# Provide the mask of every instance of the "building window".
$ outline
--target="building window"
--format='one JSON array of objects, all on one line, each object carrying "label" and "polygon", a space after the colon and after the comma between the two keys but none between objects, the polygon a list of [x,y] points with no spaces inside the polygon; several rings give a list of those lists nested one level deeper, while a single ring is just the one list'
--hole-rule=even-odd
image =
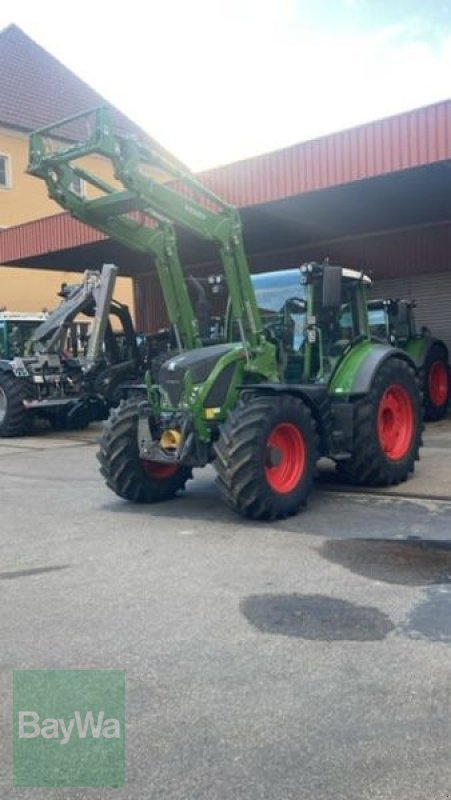
[{"label": "building window", "polygon": [[71,190],[76,194],[81,197],[86,197],[86,186],[85,181],[75,174],[73,180],[70,185]]},{"label": "building window", "polygon": [[0,154],[0,188],[11,188],[11,169],[10,158],[8,155]]}]

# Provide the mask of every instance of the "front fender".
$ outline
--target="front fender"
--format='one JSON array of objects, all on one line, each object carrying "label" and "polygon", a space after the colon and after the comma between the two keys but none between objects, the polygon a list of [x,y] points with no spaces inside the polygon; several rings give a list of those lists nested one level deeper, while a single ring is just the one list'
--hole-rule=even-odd
[{"label": "front fender", "polygon": [[395,357],[408,363],[416,372],[416,365],[412,358],[404,351],[386,344],[366,341],[359,344],[350,351],[339,364],[335,371],[329,386],[329,393],[337,397],[367,394],[370,390],[376,374],[382,364],[387,360]]}]

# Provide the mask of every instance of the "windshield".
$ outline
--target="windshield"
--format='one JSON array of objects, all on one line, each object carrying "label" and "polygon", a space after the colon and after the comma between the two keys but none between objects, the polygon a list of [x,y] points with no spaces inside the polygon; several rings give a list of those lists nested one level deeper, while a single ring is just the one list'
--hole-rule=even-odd
[{"label": "windshield", "polygon": [[305,299],[305,287],[300,284],[300,273],[299,269],[291,269],[281,271],[266,273],[255,275],[251,278],[257,300],[257,304],[264,317],[266,312],[279,313],[283,311],[284,305],[288,299],[295,297],[301,299]]},{"label": "windshield", "polygon": [[[263,324],[269,332],[272,327],[276,339],[283,339],[285,346],[294,351],[298,351],[303,346],[305,335],[305,308],[302,308],[302,302],[297,308],[295,303],[287,303],[295,299],[303,301],[306,299],[305,286],[300,284],[300,273],[299,268],[279,271],[250,276],[261,315]],[[278,330],[273,326],[279,326]]]},{"label": "windshield", "polygon": [[25,346],[34,331],[43,320],[19,320],[9,319],[0,321],[0,358],[13,358],[25,355]]}]

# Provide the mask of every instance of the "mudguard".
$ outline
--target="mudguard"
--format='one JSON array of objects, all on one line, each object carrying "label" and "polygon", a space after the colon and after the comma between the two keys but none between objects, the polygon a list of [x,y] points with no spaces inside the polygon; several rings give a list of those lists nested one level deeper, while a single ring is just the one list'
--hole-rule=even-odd
[{"label": "mudguard", "polygon": [[336,397],[364,395],[370,391],[375,375],[382,364],[387,360],[395,357],[409,363],[416,372],[415,362],[405,351],[386,344],[377,344],[373,342],[364,341],[352,349],[337,366],[329,386],[329,394]]},{"label": "mudguard", "polygon": [[429,353],[434,346],[438,346],[444,350],[448,359],[449,355],[448,348],[444,341],[428,336],[426,336],[421,338],[409,340],[405,346],[405,351],[413,361],[417,369],[421,369],[424,365],[428,357]]}]

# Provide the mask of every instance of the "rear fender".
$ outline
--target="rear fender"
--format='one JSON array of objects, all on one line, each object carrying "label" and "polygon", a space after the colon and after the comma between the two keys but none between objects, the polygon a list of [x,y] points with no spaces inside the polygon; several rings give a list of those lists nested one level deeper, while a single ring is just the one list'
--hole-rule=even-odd
[{"label": "rear fender", "polygon": [[329,393],[336,399],[347,396],[365,395],[370,391],[375,377],[382,364],[389,359],[395,357],[408,363],[416,371],[416,364],[405,351],[386,344],[364,341],[351,350],[339,364],[333,376],[329,386]]},{"label": "rear fender", "polygon": [[417,369],[422,369],[428,358],[430,352],[434,346],[438,346],[445,352],[447,361],[449,358],[449,354],[447,346],[443,341],[429,336],[410,340],[406,344],[405,350],[414,362]]}]

